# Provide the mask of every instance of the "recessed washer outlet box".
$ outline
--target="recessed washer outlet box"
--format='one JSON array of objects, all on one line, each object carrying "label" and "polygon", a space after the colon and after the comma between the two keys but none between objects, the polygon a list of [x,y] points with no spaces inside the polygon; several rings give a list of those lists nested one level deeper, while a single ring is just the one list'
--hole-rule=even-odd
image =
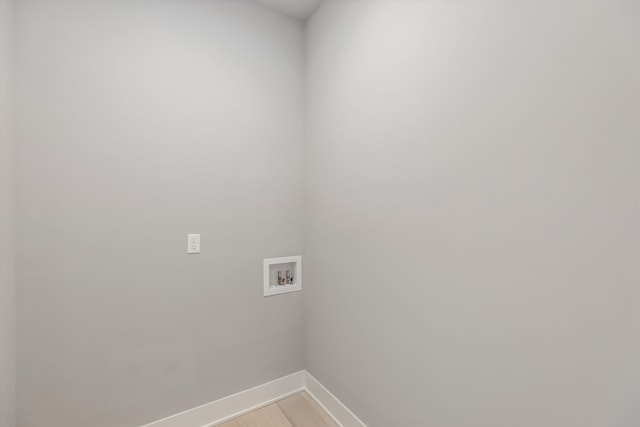
[{"label": "recessed washer outlet box", "polygon": [[264,286],[264,297],[269,296],[291,292],[301,291],[302,279],[301,256],[290,256],[287,257],[264,259],[264,270],[263,274]]}]

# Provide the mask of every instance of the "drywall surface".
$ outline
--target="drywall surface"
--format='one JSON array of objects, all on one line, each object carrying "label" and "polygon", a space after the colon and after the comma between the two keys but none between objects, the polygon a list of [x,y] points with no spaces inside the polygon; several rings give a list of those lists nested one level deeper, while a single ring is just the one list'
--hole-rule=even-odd
[{"label": "drywall surface", "polygon": [[[262,294],[262,259],[302,253],[303,74],[303,25],[249,1],[22,1],[17,4],[16,29],[18,168],[18,424],[22,427],[91,427],[137,426],[302,369],[302,294],[294,293],[265,299]],[[201,233],[202,254],[187,255],[187,233]]]},{"label": "drywall surface", "polygon": [[15,423],[15,273],[14,250],[14,221],[15,199],[14,158],[15,154],[12,127],[12,97],[13,39],[14,1],[2,0],[0,4],[0,427],[14,427]]},{"label": "drywall surface", "polygon": [[371,427],[398,426],[632,427],[640,424],[640,54],[640,2],[514,2],[324,1],[308,24],[309,118],[307,231],[305,245],[306,368]]}]

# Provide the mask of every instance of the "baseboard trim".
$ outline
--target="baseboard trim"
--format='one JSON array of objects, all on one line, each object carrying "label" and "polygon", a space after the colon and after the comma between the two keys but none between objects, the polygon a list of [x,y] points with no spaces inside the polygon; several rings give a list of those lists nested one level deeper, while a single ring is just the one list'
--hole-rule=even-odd
[{"label": "baseboard trim", "polygon": [[336,422],[341,427],[365,427],[367,426],[336,397],[310,374],[305,371],[305,388],[309,395],[311,395]]},{"label": "baseboard trim", "polygon": [[300,371],[217,400],[145,425],[141,427],[209,427],[231,419],[272,403],[287,396],[305,389],[305,371]]},{"label": "baseboard trim", "polygon": [[242,415],[304,390],[308,392],[318,403],[336,422],[341,427],[367,427],[351,411],[311,375],[305,371],[300,371],[252,388],[231,395],[217,400],[144,425],[141,427],[210,427]]}]

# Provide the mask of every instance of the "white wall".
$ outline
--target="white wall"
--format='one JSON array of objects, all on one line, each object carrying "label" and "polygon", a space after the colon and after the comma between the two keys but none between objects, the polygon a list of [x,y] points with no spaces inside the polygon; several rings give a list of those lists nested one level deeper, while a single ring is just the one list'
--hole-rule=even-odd
[{"label": "white wall", "polygon": [[[18,171],[18,410],[19,426],[76,427],[137,426],[302,369],[302,296],[298,293],[265,299],[262,295],[262,258],[302,253],[302,199],[303,25],[249,1],[27,1],[18,2],[16,24]],[[186,233],[202,234],[202,254],[186,255]]]},{"label": "white wall", "polygon": [[306,367],[370,426],[472,426],[585,427],[640,426],[640,78],[640,2],[503,2],[349,1],[325,1],[308,24],[309,115],[308,192],[305,276]]},{"label": "white wall", "polygon": [[0,427],[13,427],[15,423],[15,284],[14,251],[14,220],[15,200],[14,159],[15,153],[12,127],[12,87],[14,2],[7,0],[0,0]]}]

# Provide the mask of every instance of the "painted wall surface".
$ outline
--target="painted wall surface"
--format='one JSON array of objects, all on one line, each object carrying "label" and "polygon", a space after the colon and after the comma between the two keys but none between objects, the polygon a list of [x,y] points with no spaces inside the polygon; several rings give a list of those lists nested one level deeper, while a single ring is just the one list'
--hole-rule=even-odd
[{"label": "painted wall surface", "polygon": [[308,191],[305,273],[306,368],[370,426],[429,426],[630,427],[640,425],[640,34],[640,2],[525,2],[327,1],[312,16],[307,33],[309,102]]},{"label": "painted wall surface", "polygon": [[[18,423],[20,427],[135,427],[302,369],[302,294],[297,293],[264,299],[262,293],[262,259],[302,253],[303,179],[303,24],[248,1],[55,1],[19,1],[16,12],[18,175]],[[186,233],[202,233],[202,254],[186,255]]]},{"label": "painted wall surface", "polygon": [[14,1],[0,0],[0,7],[0,427],[14,427],[15,423],[15,267],[14,256],[15,184],[14,173],[15,147],[12,129],[12,90]]}]

